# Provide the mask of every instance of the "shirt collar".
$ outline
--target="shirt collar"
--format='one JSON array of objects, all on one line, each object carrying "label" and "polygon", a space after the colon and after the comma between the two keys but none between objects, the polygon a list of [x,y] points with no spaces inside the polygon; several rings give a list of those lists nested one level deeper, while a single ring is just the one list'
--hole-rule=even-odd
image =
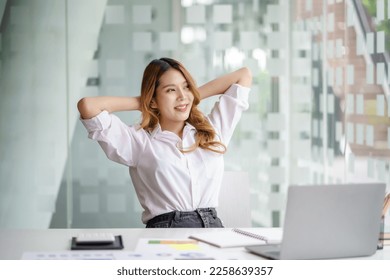
[{"label": "shirt collar", "polygon": [[[151,133],[151,137],[159,139],[162,139],[177,140],[175,141],[180,140],[178,136],[172,132],[168,131],[162,131],[160,124],[158,123]],[[195,127],[187,122],[186,121],[183,131],[183,139],[185,138],[190,131],[196,130]]]}]

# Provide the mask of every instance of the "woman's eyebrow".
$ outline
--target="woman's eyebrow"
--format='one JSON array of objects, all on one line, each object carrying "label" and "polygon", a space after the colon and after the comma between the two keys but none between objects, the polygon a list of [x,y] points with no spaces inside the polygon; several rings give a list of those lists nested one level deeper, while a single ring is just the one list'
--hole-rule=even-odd
[{"label": "woman's eyebrow", "polygon": [[162,88],[171,87],[171,86],[175,86],[175,84],[168,84],[163,86],[162,87]]},{"label": "woman's eyebrow", "polygon": [[[168,84],[166,85],[162,85],[162,89],[163,88],[174,86],[178,86],[175,84]],[[189,83],[185,80],[186,81],[181,82],[182,85],[187,84]]]}]

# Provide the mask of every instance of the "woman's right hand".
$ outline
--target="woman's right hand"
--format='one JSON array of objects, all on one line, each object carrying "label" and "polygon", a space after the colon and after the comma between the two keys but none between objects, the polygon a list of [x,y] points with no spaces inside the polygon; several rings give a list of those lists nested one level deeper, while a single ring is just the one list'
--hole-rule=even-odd
[{"label": "woman's right hand", "polygon": [[80,113],[82,119],[89,119],[94,117],[99,114],[104,110],[110,112],[124,111],[141,110],[140,101],[140,96],[134,97],[124,97],[102,96],[97,97],[85,97],[80,100],[77,104],[78,109]]}]

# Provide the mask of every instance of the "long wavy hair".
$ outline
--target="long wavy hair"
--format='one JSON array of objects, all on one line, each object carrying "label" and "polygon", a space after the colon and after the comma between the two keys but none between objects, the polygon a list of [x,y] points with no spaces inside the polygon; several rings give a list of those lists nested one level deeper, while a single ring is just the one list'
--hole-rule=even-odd
[{"label": "long wavy hair", "polygon": [[187,122],[196,128],[195,141],[194,145],[189,148],[181,151],[184,152],[192,152],[198,147],[218,153],[222,154],[226,152],[226,146],[221,142],[216,140],[216,133],[209,121],[197,107],[200,102],[200,95],[195,82],[191,75],[181,63],[171,58],[162,58],[152,60],[147,66],[144,71],[141,88],[141,96],[140,100],[141,104],[141,110],[142,114],[141,127],[142,128],[150,132],[156,127],[159,122],[159,110],[156,108],[152,108],[152,102],[156,96],[156,90],[159,85],[161,76],[167,71],[172,68],[180,72],[187,81],[189,89],[193,93],[194,98],[190,113]]}]

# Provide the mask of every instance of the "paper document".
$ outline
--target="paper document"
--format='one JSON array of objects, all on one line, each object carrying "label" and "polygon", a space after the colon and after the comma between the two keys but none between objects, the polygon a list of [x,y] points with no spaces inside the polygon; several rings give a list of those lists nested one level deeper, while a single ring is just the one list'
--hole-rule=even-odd
[{"label": "paper document", "polygon": [[233,229],[229,231],[224,230],[211,232],[200,233],[196,233],[190,236],[190,238],[204,242],[220,248],[236,247],[240,247],[256,245],[271,244],[280,243],[282,238],[282,228],[245,228],[243,229]]}]

